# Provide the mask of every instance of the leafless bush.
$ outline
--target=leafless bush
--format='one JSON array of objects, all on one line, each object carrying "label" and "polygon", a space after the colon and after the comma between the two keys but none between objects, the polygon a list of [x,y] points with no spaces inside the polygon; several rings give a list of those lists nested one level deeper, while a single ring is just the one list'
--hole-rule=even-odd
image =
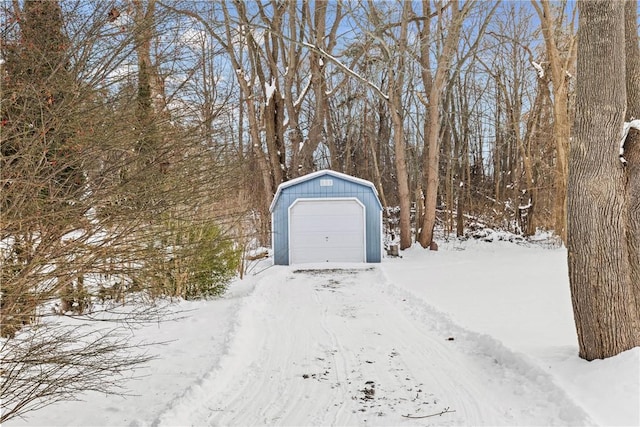
[{"label": "leafless bush", "polygon": [[[160,302],[167,296],[188,296],[166,286],[166,281],[158,277],[158,265],[172,274],[179,273],[179,287],[194,296],[193,283],[219,291],[235,268],[235,250],[228,237],[239,207],[234,204],[239,171],[223,146],[203,138],[203,125],[192,112],[170,109],[165,101],[175,96],[187,84],[174,88],[174,93],[158,92],[159,61],[171,61],[183,67],[186,61],[178,58],[150,58],[149,40],[156,37],[156,25],[167,19],[165,12],[147,13],[153,2],[132,2],[135,7],[122,9],[119,1],[65,2],[30,0],[3,4],[0,74],[4,82],[0,108],[2,149],[0,159],[0,346],[2,422],[90,389],[107,392],[118,385],[117,375],[150,359],[130,339],[127,328],[164,317]],[[121,20],[111,11],[120,7]]]},{"label": "leafless bush", "polygon": [[0,343],[0,361],[2,368],[0,375],[0,396],[3,408],[0,423],[62,400],[75,400],[79,394],[89,391],[112,393],[121,388],[120,379],[123,373],[140,364],[149,361],[151,357],[144,349],[144,344],[133,344],[124,329],[104,329],[98,330],[85,326],[64,325],[59,323],[47,322],[46,324],[24,330],[19,333],[12,339],[2,339]]}]

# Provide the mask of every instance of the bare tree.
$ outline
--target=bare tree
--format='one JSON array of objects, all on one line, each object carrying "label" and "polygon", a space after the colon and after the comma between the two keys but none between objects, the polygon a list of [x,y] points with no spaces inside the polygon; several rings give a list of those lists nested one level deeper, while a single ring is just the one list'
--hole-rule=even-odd
[{"label": "bare tree", "polygon": [[[400,20],[400,31],[395,43],[396,52],[388,58],[393,60],[388,62],[390,79],[388,100],[391,119],[393,126],[393,134],[394,148],[399,207],[400,249],[409,248],[412,244],[412,239],[410,219],[410,208],[411,204],[406,155],[405,118],[403,95],[405,88],[405,81],[407,54],[409,17],[411,13],[410,2],[402,2],[402,14]],[[376,28],[381,28],[382,24],[374,5],[370,3],[370,11]],[[392,51],[390,47],[385,46],[388,53]]]},{"label": "bare tree", "polygon": [[513,3],[507,5],[497,22],[496,31],[490,34],[495,44],[490,51],[492,55],[488,65],[482,57],[476,58],[482,67],[494,80],[498,94],[496,101],[496,145],[494,149],[494,166],[495,200],[503,206],[509,224],[514,223],[514,229],[520,228],[521,232],[526,236],[534,235],[538,227],[546,227],[544,212],[548,208],[539,197],[540,189],[544,184],[551,160],[544,160],[538,147],[544,147],[544,138],[539,137],[545,126],[542,122],[550,102],[548,75],[540,64],[535,62],[530,47],[532,32],[528,24],[531,18],[529,11]]},{"label": "bare tree", "polygon": [[[329,96],[330,90],[327,72],[330,63],[321,52],[331,54],[337,42],[336,35],[342,20],[342,7],[340,2],[336,3],[335,10],[329,11],[330,2],[323,0],[314,2],[312,12],[308,2],[303,2],[302,22],[309,36],[309,43],[318,49],[310,49],[309,56],[310,87],[313,93],[313,105],[307,138],[301,148],[292,147],[293,156],[292,162],[296,169],[294,176],[310,172],[314,169],[313,164],[313,154],[320,144],[326,145],[329,150],[329,166],[336,170],[340,169],[339,153],[335,143],[335,137],[331,122]],[[329,17],[328,12],[332,12],[332,22],[328,29]]]},{"label": "bare tree", "polygon": [[[442,93],[447,81],[448,70],[453,59],[455,50],[459,41],[460,33],[464,20],[472,8],[472,2],[465,2],[460,10],[458,0],[454,0],[447,4],[451,7],[451,17],[444,40],[442,50],[436,60],[435,75],[431,75],[431,56],[429,51],[431,8],[429,1],[423,1],[423,17],[428,19],[422,26],[420,34],[420,58],[423,82],[428,98],[428,118],[425,122],[423,162],[423,173],[426,184],[425,191],[425,210],[418,239],[423,248],[428,248],[433,240],[433,232],[436,220],[436,210],[439,176],[440,132],[440,105]],[[444,9],[435,13],[438,17],[438,26],[444,30]]]},{"label": "bare tree", "polygon": [[[540,19],[542,32],[545,42],[547,57],[551,74],[551,80],[553,89],[554,133],[556,144],[556,163],[557,167],[555,184],[556,188],[554,212],[555,222],[555,232],[566,242],[566,192],[568,169],[568,155],[569,139],[571,127],[569,111],[569,83],[575,61],[577,43],[573,31],[573,18],[567,26],[563,27],[564,9],[558,17],[555,17],[549,0],[530,0]],[[568,40],[561,40],[559,32],[563,30],[569,31]],[[565,45],[563,50],[561,44]],[[576,9],[574,9],[574,18]]]}]

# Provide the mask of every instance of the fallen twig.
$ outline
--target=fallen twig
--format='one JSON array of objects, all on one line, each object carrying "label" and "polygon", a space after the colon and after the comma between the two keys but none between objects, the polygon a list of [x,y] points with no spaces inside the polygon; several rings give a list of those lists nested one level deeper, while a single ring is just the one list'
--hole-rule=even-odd
[{"label": "fallen twig", "polygon": [[447,413],[457,412],[454,410],[449,410],[449,407],[446,407],[444,410],[438,413],[431,414],[422,416],[408,415],[410,414],[404,415],[402,415],[402,417],[414,419],[419,419],[440,416]]}]

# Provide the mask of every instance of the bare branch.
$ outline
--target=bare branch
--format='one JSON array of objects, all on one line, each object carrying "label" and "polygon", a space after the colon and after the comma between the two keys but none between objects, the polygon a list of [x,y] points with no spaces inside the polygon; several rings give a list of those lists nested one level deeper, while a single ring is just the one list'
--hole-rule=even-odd
[{"label": "bare branch", "polygon": [[450,410],[448,406],[445,409],[438,413],[431,414],[422,416],[411,415],[407,414],[408,415],[403,415],[401,416],[405,418],[416,419],[421,419],[439,416],[441,416],[445,414],[450,413],[457,412],[454,410]]}]

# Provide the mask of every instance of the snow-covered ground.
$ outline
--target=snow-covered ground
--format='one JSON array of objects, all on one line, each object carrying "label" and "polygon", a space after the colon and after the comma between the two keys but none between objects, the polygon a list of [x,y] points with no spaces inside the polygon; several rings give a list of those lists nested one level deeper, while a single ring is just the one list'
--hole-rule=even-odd
[{"label": "snow-covered ground", "polygon": [[566,269],[566,250],[499,242],[443,242],[438,253],[415,248],[405,251],[402,258],[388,259],[377,265],[309,265],[293,267],[258,265],[246,279],[232,284],[229,293],[219,301],[181,302],[174,309],[187,311],[184,319],[147,326],[135,334],[144,341],[166,341],[156,349],[158,358],[136,373],[140,379],[122,379],[131,396],[84,395],[78,402],[63,402],[30,414],[27,419],[9,421],[6,426],[45,425],[121,425],[125,426],[224,425],[640,425],[640,347],[605,361],[586,362],[578,358]]}]

